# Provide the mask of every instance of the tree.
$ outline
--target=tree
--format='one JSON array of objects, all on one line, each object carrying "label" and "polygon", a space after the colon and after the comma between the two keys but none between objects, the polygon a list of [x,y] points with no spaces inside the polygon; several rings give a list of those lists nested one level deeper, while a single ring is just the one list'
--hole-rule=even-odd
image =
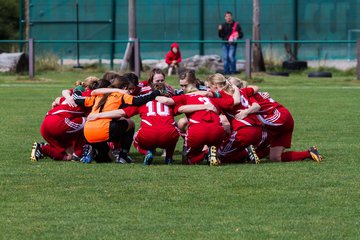
[{"label": "tree", "polygon": [[[19,10],[18,1],[8,0],[0,0],[0,35],[0,39],[3,40],[14,40],[18,39],[19,35]],[[15,44],[5,44],[0,46],[0,53],[3,52],[9,52],[13,50],[15,46]]]},{"label": "tree", "polygon": [[[259,43],[254,43],[253,46],[253,67],[255,72],[264,71],[265,71],[265,66],[264,59],[262,53],[261,44]],[[260,5],[259,0],[253,0],[253,40],[258,41],[261,39],[260,34]]]},{"label": "tree", "polygon": [[10,0],[0,0],[0,30],[1,28],[0,35],[0,39],[5,40],[17,39],[19,35],[19,6],[18,1]]}]

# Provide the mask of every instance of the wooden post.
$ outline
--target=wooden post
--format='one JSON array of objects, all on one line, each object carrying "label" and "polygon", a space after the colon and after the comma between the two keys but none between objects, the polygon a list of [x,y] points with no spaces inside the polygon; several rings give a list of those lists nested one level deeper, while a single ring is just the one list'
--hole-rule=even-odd
[{"label": "wooden post", "polygon": [[246,39],[245,48],[245,67],[246,79],[251,79],[251,67],[252,63],[251,48],[251,39]]},{"label": "wooden post", "polygon": [[[136,0],[128,0],[128,13],[129,41],[133,41],[136,37]],[[134,46],[133,42],[129,42],[125,51],[123,62],[121,68],[122,71],[126,70],[130,61],[133,59],[134,50]],[[132,64],[129,65],[132,66]]]},{"label": "wooden post", "polygon": [[[25,21],[24,19],[25,23],[24,21],[25,27],[25,34],[24,39],[29,39],[29,35],[30,21],[30,0],[24,0],[24,5],[23,3],[24,9],[24,15]],[[25,52],[27,49],[22,50]],[[25,48],[27,47],[25,44]]]},{"label": "wooden post", "polygon": [[29,77],[32,78],[34,77],[35,73],[35,59],[34,44],[34,40],[33,38],[29,38],[28,44],[30,45],[28,46],[29,52]]},{"label": "wooden post", "polygon": [[134,40],[134,54],[135,70],[135,74],[140,78],[141,67],[140,56],[140,47],[139,40],[140,39],[136,38]]},{"label": "wooden post", "polygon": [[357,80],[360,80],[360,39],[357,39],[357,45],[356,43],[357,51]]},{"label": "wooden post", "polygon": [[[265,70],[265,65],[262,53],[261,44],[258,42],[254,42],[253,49],[253,70],[256,72],[264,72]],[[259,41],[261,39],[260,34],[260,0],[253,0],[253,35],[252,39],[255,41]]]}]

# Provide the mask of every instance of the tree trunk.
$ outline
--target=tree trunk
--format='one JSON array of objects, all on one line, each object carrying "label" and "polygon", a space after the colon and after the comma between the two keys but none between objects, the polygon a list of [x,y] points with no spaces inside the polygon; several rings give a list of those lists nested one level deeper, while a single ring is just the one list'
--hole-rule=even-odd
[{"label": "tree trunk", "polygon": [[[255,72],[258,72],[265,71],[265,66],[264,59],[262,53],[261,44],[259,43],[254,43],[253,46],[253,68]],[[260,34],[260,4],[259,0],[253,0],[253,41],[257,41],[261,39]]]},{"label": "tree trunk", "polygon": [[[136,0],[128,0],[128,18],[129,26],[128,24],[129,30],[129,40],[134,40],[137,38],[136,27]],[[130,70],[133,71],[135,70],[135,59],[136,57],[140,58],[140,56],[135,56],[134,53],[135,55],[134,43],[128,43],[125,52],[122,65],[121,67],[121,71],[124,71],[129,67]],[[140,69],[142,69],[141,63],[141,59],[140,62]],[[135,74],[140,75],[140,72]]]}]

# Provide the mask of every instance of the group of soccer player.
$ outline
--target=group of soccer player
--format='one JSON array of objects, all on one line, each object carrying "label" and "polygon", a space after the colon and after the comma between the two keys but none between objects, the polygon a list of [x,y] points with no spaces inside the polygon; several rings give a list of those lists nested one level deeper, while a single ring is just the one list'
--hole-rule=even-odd
[{"label": "group of soccer player", "polygon": [[[40,132],[46,143],[36,142],[32,145],[31,160],[37,161],[47,156],[56,160],[90,162],[95,161],[99,163],[104,162],[129,163],[134,162],[129,153],[132,144],[144,157],[142,162],[146,165],[153,164],[154,154],[157,148],[164,149],[164,163],[169,164],[173,163],[173,157],[176,146],[180,137],[184,137],[182,164],[197,164],[204,163],[212,165],[223,163],[260,163],[266,157],[271,161],[285,162],[312,159],[317,162],[323,161],[315,145],[303,151],[285,151],[291,144],[294,122],[290,112],[282,105],[271,98],[268,93],[260,92],[258,86],[248,86],[247,82],[235,77],[227,78],[219,73],[208,76],[204,82],[198,79],[193,70],[185,70],[179,74],[180,89],[176,90],[166,82],[164,72],[157,68],[151,70],[147,80],[139,83],[138,77],[133,73],[120,74],[112,71],[105,73],[102,78],[88,77],[82,82],[77,82],[76,87],[62,92],[62,96],[57,98],[52,104],[52,108],[46,115],[41,125]],[[137,114],[142,118],[137,132],[135,134],[135,122],[131,118]],[[181,114],[186,115],[176,121],[174,117]]]}]

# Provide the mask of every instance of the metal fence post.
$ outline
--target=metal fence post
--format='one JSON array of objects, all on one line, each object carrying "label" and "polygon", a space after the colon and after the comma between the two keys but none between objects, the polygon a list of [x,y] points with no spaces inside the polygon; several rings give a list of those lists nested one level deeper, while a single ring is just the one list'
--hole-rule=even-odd
[{"label": "metal fence post", "polygon": [[360,80],[360,39],[357,39],[357,45],[356,43],[357,51],[357,80]]},{"label": "metal fence post", "polygon": [[251,79],[251,65],[252,61],[251,46],[251,39],[246,39],[245,46],[245,67],[246,79]]},{"label": "metal fence post", "polygon": [[140,58],[140,45],[139,40],[140,39],[136,38],[134,40],[134,57],[135,65],[134,63],[135,67],[135,74],[140,78],[141,67]]},{"label": "metal fence post", "polygon": [[80,37],[79,28],[79,1],[77,0],[76,3],[76,37],[77,41],[76,45],[77,57],[77,64],[74,66],[72,67],[77,68],[83,68],[80,64],[80,47],[79,38],[80,40],[79,35]]},{"label": "metal fence post", "polygon": [[32,78],[34,77],[35,73],[35,59],[34,44],[34,40],[33,38],[29,38],[28,45],[29,43],[29,67],[28,65],[29,69],[29,77]]}]

